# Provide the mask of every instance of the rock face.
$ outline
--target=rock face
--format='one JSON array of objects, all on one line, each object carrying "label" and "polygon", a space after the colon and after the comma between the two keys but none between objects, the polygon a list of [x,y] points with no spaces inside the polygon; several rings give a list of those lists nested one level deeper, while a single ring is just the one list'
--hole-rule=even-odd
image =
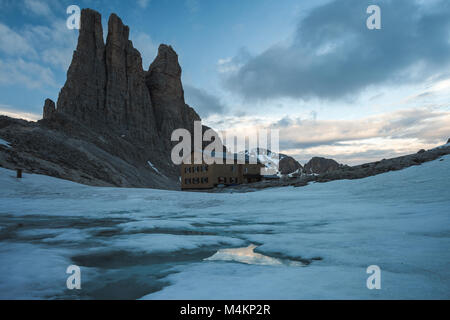
[{"label": "rock face", "polygon": [[193,132],[194,121],[199,121],[201,120],[197,113],[185,103],[184,96],[184,91],[182,86],[181,77],[182,71],[178,61],[178,56],[172,47],[163,44],[159,47],[157,57],[151,65],[145,77],[146,85],[150,93],[153,106],[155,110],[156,121],[161,138],[166,141],[170,141],[171,135],[174,129],[181,128],[187,129],[191,132]]},{"label": "rock face", "polygon": [[62,113],[72,116],[79,121],[84,123],[92,127],[105,124],[105,103],[106,85],[107,81],[106,77],[105,46],[103,38],[103,31],[101,21],[101,16],[98,12],[88,9],[83,9],[81,14],[79,35],[77,47],[67,74],[67,80],[59,95],[57,103],[57,109],[58,113]]},{"label": "rock face", "polygon": [[132,42],[128,40],[129,34],[129,30],[128,26],[124,26],[120,18],[113,14],[109,17],[108,30],[108,34],[106,46],[106,65],[107,77],[105,106],[106,118],[108,125],[112,124],[118,127],[121,133],[125,134],[129,133],[145,142],[155,145],[159,137],[156,128],[155,116],[150,97],[150,94],[145,84],[145,74],[142,68],[142,59],[140,54],[133,46]]},{"label": "rock face", "polygon": [[178,62],[178,56],[171,46],[161,45],[156,58],[147,72],[142,69],[142,57],[129,39],[129,29],[116,14],[112,14],[109,19],[107,40],[104,45],[100,14],[90,9],[84,9],[81,14],[81,24],[78,45],[68,72],[67,81],[59,96],[57,111],[70,115],[92,128],[103,131],[112,129],[121,135],[129,135],[146,143],[149,148],[167,151],[171,146],[170,138],[174,129],[185,128],[192,132],[194,121],[202,121],[197,113],[185,103],[181,77],[181,68]]},{"label": "rock face", "polygon": [[158,55],[148,71],[143,70],[141,55],[129,39],[129,29],[116,14],[109,16],[107,38],[104,42],[101,14],[91,9],[82,9],[78,42],[68,73],[66,82],[60,92],[56,107],[52,100],[46,99],[43,111],[43,119],[37,123],[30,123],[5,117],[1,118],[0,136],[14,143],[14,147],[4,151],[9,154],[0,154],[0,165],[9,168],[21,167],[27,172],[41,173],[88,184],[133,187],[150,187],[176,189],[179,184],[179,168],[173,164],[170,157],[173,144],[170,140],[173,129],[183,128],[193,132],[194,121],[201,121],[197,113],[185,103],[178,56],[171,46],[160,45]]},{"label": "rock face", "polygon": [[280,155],[279,168],[280,173],[283,174],[290,174],[302,169],[302,167],[300,163],[293,158],[289,156],[285,155]]},{"label": "rock face", "polygon": [[318,157],[314,157],[306,164],[304,168],[304,172],[308,174],[322,174],[336,170],[340,167],[340,164],[335,161],[335,160]]},{"label": "rock face", "polygon": [[145,84],[145,73],[142,67],[142,61],[140,53],[134,48],[132,43],[129,39],[129,29],[116,14],[112,14],[109,19],[106,46],[104,42],[100,14],[90,9],[83,9],[81,16],[81,21],[78,45],[68,72],[67,81],[60,93],[58,100],[58,111],[72,116],[92,128],[114,130],[120,134],[127,135],[137,138],[154,146],[158,140],[155,118],[149,92]]}]

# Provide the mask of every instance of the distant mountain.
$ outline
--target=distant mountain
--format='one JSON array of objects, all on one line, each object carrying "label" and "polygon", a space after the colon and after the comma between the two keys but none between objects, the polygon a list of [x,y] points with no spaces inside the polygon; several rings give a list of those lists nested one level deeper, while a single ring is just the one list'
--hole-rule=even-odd
[{"label": "distant mountain", "polygon": [[298,172],[301,172],[303,168],[299,162],[293,158],[287,155],[283,154],[279,154],[266,149],[260,148],[249,150],[244,151],[247,156],[256,158],[265,165],[268,170],[268,173],[285,175]]},{"label": "distant mountain", "polygon": [[309,162],[305,164],[304,171],[304,173],[309,174],[322,174],[333,171],[338,169],[343,165],[341,165],[333,159],[329,159],[320,157],[313,157]]},{"label": "distant mountain", "polygon": [[178,189],[179,168],[173,164],[170,157],[173,144],[170,140],[173,129],[184,128],[193,133],[194,121],[201,121],[199,115],[185,103],[178,56],[171,46],[162,44],[159,48],[157,56],[147,71],[143,70],[141,55],[129,39],[129,29],[116,14],[109,16],[106,44],[104,40],[101,15],[92,9],[82,9],[81,22],[77,47],[67,74],[67,81],[61,90],[56,104],[50,99],[46,99],[43,110],[43,119],[36,123],[0,116],[0,137],[11,144],[9,148],[0,147],[0,166],[12,169],[19,167],[26,171],[45,174],[92,185],[106,185],[126,187],[148,187]]},{"label": "distant mountain", "polygon": [[291,175],[289,174],[303,175],[322,174],[336,170],[344,166],[334,160],[318,157],[312,158],[304,167],[296,160],[292,157],[285,154],[279,154],[263,148],[256,148],[249,151],[247,149],[244,153],[248,156],[257,158],[260,162],[264,163],[267,169],[278,175]]},{"label": "distant mountain", "polygon": [[[331,164],[328,171],[321,174],[304,172],[294,174],[290,174],[284,179],[257,182],[247,185],[234,186],[230,188],[232,192],[249,192],[268,188],[292,186],[297,187],[307,186],[310,182],[318,182],[323,183],[331,181],[347,179],[345,180],[361,179],[393,171],[401,170],[413,166],[418,166],[424,163],[441,158],[439,161],[446,161],[442,157],[450,154],[450,139],[447,144],[428,150],[421,150],[417,153],[379,161],[354,166],[340,165],[336,170],[331,169],[336,167],[334,161],[325,161],[321,164]],[[314,171],[314,165],[322,161],[315,160],[311,162],[312,167],[308,166],[308,170]],[[216,190],[213,192],[230,192],[230,190],[226,191],[220,190]],[[326,171],[327,166],[321,166]]]}]

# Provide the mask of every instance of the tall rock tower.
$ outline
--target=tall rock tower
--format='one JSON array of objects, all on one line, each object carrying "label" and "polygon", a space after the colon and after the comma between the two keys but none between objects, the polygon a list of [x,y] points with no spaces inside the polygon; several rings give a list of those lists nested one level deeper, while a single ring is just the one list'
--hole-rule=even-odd
[{"label": "tall rock tower", "polygon": [[81,16],[81,24],[79,32],[78,44],[68,71],[66,83],[60,92],[57,103],[57,111],[72,116],[78,120],[90,126],[95,126],[105,121],[104,114],[105,104],[106,82],[105,46],[103,38],[103,31],[101,21],[101,17],[98,12],[88,9],[83,9]]},{"label": "tall rock tower", "polygon": [[171,136],[173,131],[180,128],[186,129],[193,133],[194,121],[201,121],[199,115],[185,103],[184,94],[181,78],[182,71],[178,61],[178,56],[171,46],[161,45],[156,58],[147,72],[143,69],[141,55],[129,39],[129,29],[116,14],[111,14],[108,23],[108,32],[105,45],[100,13],[90,9],[83,9],[81,13],[81,22],[77,47],[67,74],[67,80],[59,95],[56,107],[51,100],[46,101],[44,109],[44,123],[52,128],[89,141],[116,158],[108,160],[120,169],[120,160],[136,169],[128,174],[134,177],[144,177],[149,171],[154,175],[156,171],[149,164],[158,166],[157,176],[161,179],[169,177],[178,183],[179,169],[171,162]]},{"label": "tall rock tower", "polygon": [[134,48],[132,43],[129,39],[129,29],[116,14],[112,14],[109,19],[106,45],[104,44],[100,13],[90,9],[83,9],[81,15],[81,23],[77,48],[74,54],[67,76],[67,80],[59,95],[57,106],[57,111],[73,117],[91,128],[99,130],[111,130],[121,135],[129,135],[142,141],[154,145],[159,139],[155,118],[155,114],[152,104],[149,91],[145,83],[145,73],[142,67],[142,59],[139,51]]},{"label": "tall rock tower", "polygon": [[202,121],[197,113],[185,103],[184,92],[182,85],[181,78],[182,71],[178,61],[178,56],[171,46],[162,44],[159,48],[157,56],[149,68],[149,70],[146,74],[146,84],[151,95],[151,99],[155,112],[159,132],[163,140],[170,141],[171,133],[178,128],[184,128],[193,133],[194,121]]}]

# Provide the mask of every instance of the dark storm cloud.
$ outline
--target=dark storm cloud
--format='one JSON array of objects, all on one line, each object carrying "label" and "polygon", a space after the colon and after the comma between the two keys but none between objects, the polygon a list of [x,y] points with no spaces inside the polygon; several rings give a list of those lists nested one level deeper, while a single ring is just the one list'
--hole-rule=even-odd
[{"label": "dark storm cloud", "polygon": [[186,101],[191,107],[195,109],[198,114],[202,117],[206,117],[213,114],[222,114],[225,112],[225,108],[219,99],[219,98],[201,89],[196,88],[185,84],[184,88]]},{"label": "dark storm cloud", "polygon": [[[402,0],[390,1],[340,0],[334,1],[314,9],[299,22],[292,43],[288,46],[273,46],[261,54],[251,58],[234,72],[229,72],[225,82],[227,88],[249,99],[259,100],[278,97],[335,99],[356,94],[369,86],[384,84],[397,85],[423,80],[428,76],[444,71],[450,64],[450,1],[424,1]],[[370,4],[378,4],[381,9],[382,30],[368,30],[365,22],[369,16],[365,11]]]}]

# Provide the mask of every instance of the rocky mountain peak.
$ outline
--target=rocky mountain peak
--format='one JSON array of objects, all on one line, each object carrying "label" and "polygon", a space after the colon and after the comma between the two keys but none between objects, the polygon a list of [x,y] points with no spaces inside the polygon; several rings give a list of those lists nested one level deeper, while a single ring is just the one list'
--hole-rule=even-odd
[{"label": "rocky mountain peak", "polygon": [[279,165],[279,170],[281,174],[290,174],[296,172],[301,171],[303,168],[299,162],[290,156],[284,155],[280,158]]},{"label": "rocky mountain peak", "polygon": [[112,13],[109,18],[108,23],[108,37],[110,37],[110,42],[112,38],[121,42],[127,42],[129,37],[129,27],[123,24],[123,23],[120,17],[119,17],[114,13]]},{"label": "rocky mountain peak", "polygon": [[55,113],[56,111],[56,107],[54,102],[50,99],[46,99],[44,104],[43,111],[43,119],[51,119]]},{"label": "rocky mountain peak", "polygon": [[167,107],[174,107],[178,105],[185,105],[184,97],[184,93],[181,80],[182,71],[178,61],[178,56],[171,46],[161,44],[159,47],[157,56],[150,66],[146,76],[146,84],[151,93],[152,97],[157,104],[163,99],[166,103],[170,99],[170,103]]},{"label": "rocky mountain peak", "polygon": [[93,127],[104,120],[103,112],[105,105],[106,72],[105,59],[105,46],[103,38],[103,31],[101,21],[101,15],[96,11],[89,9],[83,9],[81,13],[79,34],[77,47],[74,52],[72,61],[67,74],[67,80],[59,95],[57,103],[57,112],[71,116],[80,121]]},{"label": "rocky mountain peak", "polygon": [[328,159],[320,157],[313,157],[304,167],[304,171],[308,174],[322,174],[336,170],[340,168],[341,166],[339,163],[332,159]]},{"label": "rocky mountain peak", "polygon": [[118,135],[130,136],[138,139],[152,148],[167,150],[171,145],[170,138],[174,129],[185,128],[192,132],[194,121],[200,121],[198,114],[185,103],[181,75],[182,71],[178,61],[178,55],[171,46],[162,44],[159,48],[157,56],[147,72],[143,70],[141,55],[129,39],[130,30],[115,13],[111,14],[108,21],[108,32],[106,45],[103,41],[101,14],[88,8],[81,11],[81,25],[77,48],[67,75],[67,80],[59,95],[56,112],[68,115],[97,131],[117,132]]},{"label": "rocky mountain peak", "polygon": [[134,48],[132,43],[129,39],[129,29],[116,14],[111,14],[108,21],[108,33],[105,45],[103,41],[103,34],[100,13],[90,9],[83,9],[81,13],[81,24],[77,48],[67,75],[67,80],[59,95],[57,106],[57,111],[71,116],[94,130],[113,131],[121,135],[134,137],[153,147],[158,144],[159,136],[157,131],[154,112],[149,91],[145,83],[145,73],[142,67],[142,59],[139,51]]},{"label": "rocky mountain peak", "polygon": [[[78,41],[67,75],[67,80],[60,92],[56,105],[50,100],[46,100],[43,110],[43,126],[68,137],[95,144],[100,153],[104,151],[111,156],[103,165],[117,168],[118,172],[127,171],[124,183],[107,174],[103,180],[113,181],[118,185],[153,185],[153,181],[143,181],[144,177],[155,176],[159,179],[174,179],[166,184],[178,183],[179,170],[171,161],[170,152],[172,147],[171,134],[175,129],[184,128],[193,133],[194,121],[201,121],[199,115],[185,103],[181,77],[182,71],[178,61],[178,55],[172,47],[164,44],[159,47],[157,56],[146,72],[143,68],[141,54],[133,45],[129,38],[130,30],[116,14],[111,14],[108,20],[108,32],[105,44],[103,36],[102,17],[98,12],[90,9],[82,9]],[[66,159],[74,168],[80,166]],[[159,168],[157,173],[149,163]],[[62,156],[68,153],[57,153]]]},{"label": "rocky mountain peak", "polygon": [[170,141],[171,134],[174,129],[181,128],[187,129],[191,132],[193,132],[194,121],[201,121],[199,115],[190,107],[185,103],[184,92],[181,79],[182,71],[178,61],[178,56],[171,46],[162,44],[159,47],[157,56],[150,66],[145,78],[145,82],[151,96],[152,104],[154,108],[156,121],[161,136],[163,140]]},{"label": "rocky mountain peak", "polygon": [[178,57],[177,53],[174,50],[171,45],[161,44],[158,49],[158,53],[157,56],[149,68],[149,71],[154,71],[160,73],[162,73],[175,78],[180,78],[182,70],[179,64]]},{"label": "rocky mountain peak", "polygon": [[103,31],[101,19],[101,15],[97,11],[90,9],[83,9],[81,14],[80,21],[79,39],[78,40],[77,51],[83,51],[85,48],[88,52],[99,48],[99,51],[95,52],[101,54],[104,48]]}]

